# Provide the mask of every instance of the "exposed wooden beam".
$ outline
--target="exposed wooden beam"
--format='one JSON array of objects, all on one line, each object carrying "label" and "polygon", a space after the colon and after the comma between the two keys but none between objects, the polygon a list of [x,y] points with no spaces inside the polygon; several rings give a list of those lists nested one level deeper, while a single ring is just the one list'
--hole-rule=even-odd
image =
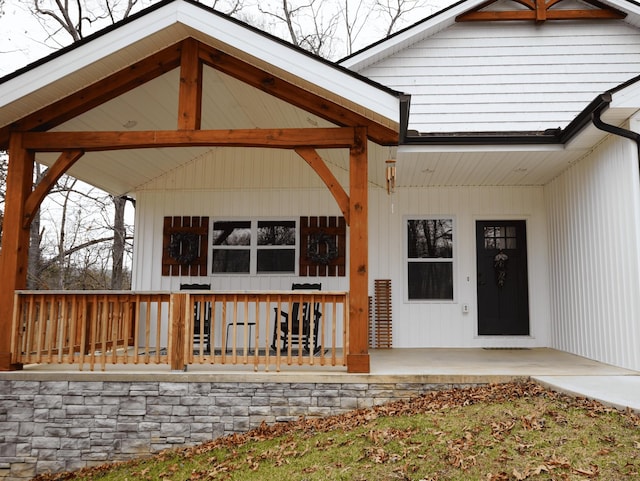
[{"label": "exposed wooden beam", "polygon": [[59,152],[67,150],[101,151],[131,149],[200,146],[244,147],[258,147],[292,149],[299,147],[324,148],[350,148],[354,142],[354,128],[337,128],[275,129],[200,130],[180,131],[127,131],[91,132],[23,132],[23,144],[25,148],[41,152]]},{"label": "exposed wooden beam", "polygon": [[604,4],[596,0],[584,0],[597,8],[589,9],[551,9],[565,0],[513,0],[514,2],[524,6],[528,10],[483,10],[498,0],[490,0],[467,12],[457,17],[456,21],[460,22],[469,21],[499,21],[522,20],[532,20],[540,23],[549,20],[614,19],[622,19],[626,17],[626,13]]},{"label": "exposed wooden beam", "polygon": [[261,69],[240,60],[226,53],[207,45],[201,44],[199,50],[203,62],[211,67],[246,83],[260,90],[331,122],[339,126],[366,126],[369,138],[382,145],[397,145],[398,139],[398,132],[391,128],[382,125],[335,102],[321,97],[299,86],[293,84]]},{"label": "exposed wooden beam", "polygon": [[350,255],[349,270],[349,349],[347,356],[347,372],[358,372],[365,373],[370,372],[370,357],[368,351],[368,196],[368,161],[366,131],[363,127],[356,131],[356,142],[350,150],[349,187],[350,205],[349,203],[350,217],[349,250]]},{"label": "exposed wooden beam", "polygon": [[27,150],[23,147],[21,134],[12,134],[10,142],[5,201],[5,207],[2,234],[2,249],[0,249],[0,277],[2,284],[0,291],[0,344],[0,370],[11,370],[19,367],[12,365],[11,354],[11,338],[13,319],[14,291],[26,288],[29,241],[29,227],[25,228],[22,223],[25,202],[32,189],[32,184],[34,161],[34,153]]},{"label": "exposed wooden beam", "polygon": [[0,129],[0,149],[6,149],[10,133],[14,131],[31,131],[36,130],[43,131],[48,130],[139,86],[179,66],[181,55],[182,44],[178,43],[147,58],[131,65],[99,81],[94,84],[68,96]]},{"label": "exposed wooden beam", "polygon": [[536,22],[543,22],[546,20],[547,16],[547,9],[546,0],[538,0],[535,3]]},{"label": "exposed wooden beam", "polygon": [[23,228],[29,228],[37,210],[44,199],[48,194],[57,181],[84,153],[82,150],[72,150],[63,152],[53,165],[49,167],[40,181],[28,197],[25,204],[23,223]]},{"label": "exposed wooden beam", "polygon": [[178,108],[178,123],[177,128],[180,130],[198,130],[201,126],[202,98],[202,63],[198,57],[199,43],[193,39],[189,38],[183,42],[180,72],[179,105]]},{"label": "exposed wooden beam", "polygon": [[349,197],[344,190],[341,185],[318,153],[313,148],[298,148],[294,150],[307,162],[320,177],[330,191],[337,203],[345,219],[347,225],[350,225],[349,206]]},{"label": "exposed wooden beam", "polygon": [[[535,11],[489,11],[487,12],[473,12],[457,18],[456,21],[499,21],[522,20],[530,20],[539,21]],[[569,20],[592,19],[620,19],[625,18],[626,14],[620,14],[612,11],[598,10],[559,10],[555,11],[546,11],[546,20]]]}]

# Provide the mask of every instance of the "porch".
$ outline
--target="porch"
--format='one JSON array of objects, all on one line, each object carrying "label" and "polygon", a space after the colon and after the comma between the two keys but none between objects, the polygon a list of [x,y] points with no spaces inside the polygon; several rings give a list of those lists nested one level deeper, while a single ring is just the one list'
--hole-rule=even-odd
[{"label": "porch", "polygon": [[[312,377],[338,376],[346,372],[349,349],[349,297],[348,292],[298,290],[264,292],[242,291],[190,291],[149,293],[126,291],[16,291],[11,341],[13,363],[30,372],[52,372],[99,371],[107,373],[180,376],[184,372],[207,375],[233,376],[275,372],[276,376],[301,374],[307,381]],[[552,349],[474,349],[468,348],[408,349],[370,349],[370,376],[394,378],[399,377],[411,378],[411,382],[462,383],[502,382],[539,375],[621,375],[638,373]]]}]

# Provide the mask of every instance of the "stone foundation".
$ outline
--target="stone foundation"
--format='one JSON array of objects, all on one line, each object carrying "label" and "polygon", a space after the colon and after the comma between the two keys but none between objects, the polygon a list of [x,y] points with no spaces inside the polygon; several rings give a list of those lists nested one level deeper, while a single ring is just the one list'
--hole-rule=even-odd
[{"label": "stone foundation", "polygon": [[185,381],[97,380],[14,380],[0,379],[0,479],[25,480],[43,472],[59,472],[147,455],[169,448],[195,444],[229,434],[245,432],[263,423],[286,422],[304,416],[309,417],[326,416],[417,396],[428,391],[450,388],[452,384],[381,382],[218,382],[194,380],[185,375]]}]

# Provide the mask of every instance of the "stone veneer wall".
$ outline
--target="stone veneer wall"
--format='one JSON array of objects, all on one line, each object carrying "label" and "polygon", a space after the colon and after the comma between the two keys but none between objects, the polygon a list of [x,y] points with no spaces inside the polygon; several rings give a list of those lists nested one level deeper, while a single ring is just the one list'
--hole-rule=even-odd
[{"label": "stone veneer wall", "polygon": [[428,391],[452,387],[452,384],[436,384],[417,382],[241,382],[116,380],[9,380],[0,378],[0,479],[24,480],[45,472],[59,472],[147,455],[169,448],[200,443],[223,435],[248,431],[264,422],[271,423],[293,420],[303,416],[325,416],[417,396]]}]

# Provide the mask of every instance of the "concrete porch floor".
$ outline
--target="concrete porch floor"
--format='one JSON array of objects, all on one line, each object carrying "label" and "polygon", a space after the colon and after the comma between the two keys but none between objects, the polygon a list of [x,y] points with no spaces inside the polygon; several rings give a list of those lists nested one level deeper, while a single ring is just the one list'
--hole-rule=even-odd
[{"label": "concrete porch floor", "polygon": [[371,350],[371,373],[378,375],[422,375],[486,377],[490,379],[494,377],[528,377],[536,375],[630,375],[639,373],[594,361],[564,352],[548,348],[512,349],[456,348],[458,349],[440,348],[436,349],[405,349]]},{"label": "concrete porch floor", "polygon": [[372,351],[371,360],[371,372],[380,376],[405,375],[424,376],[432,380],[439,379],[456,380],[460,382],[504,382],[519,378],[530,378],[553,390],[597,400],[607,405],[620,409],[631,409],[640,413],[640,372],[625,369],[591,360],[564,352],[545,348],[537,349],[414,349],[382,350]]}]

